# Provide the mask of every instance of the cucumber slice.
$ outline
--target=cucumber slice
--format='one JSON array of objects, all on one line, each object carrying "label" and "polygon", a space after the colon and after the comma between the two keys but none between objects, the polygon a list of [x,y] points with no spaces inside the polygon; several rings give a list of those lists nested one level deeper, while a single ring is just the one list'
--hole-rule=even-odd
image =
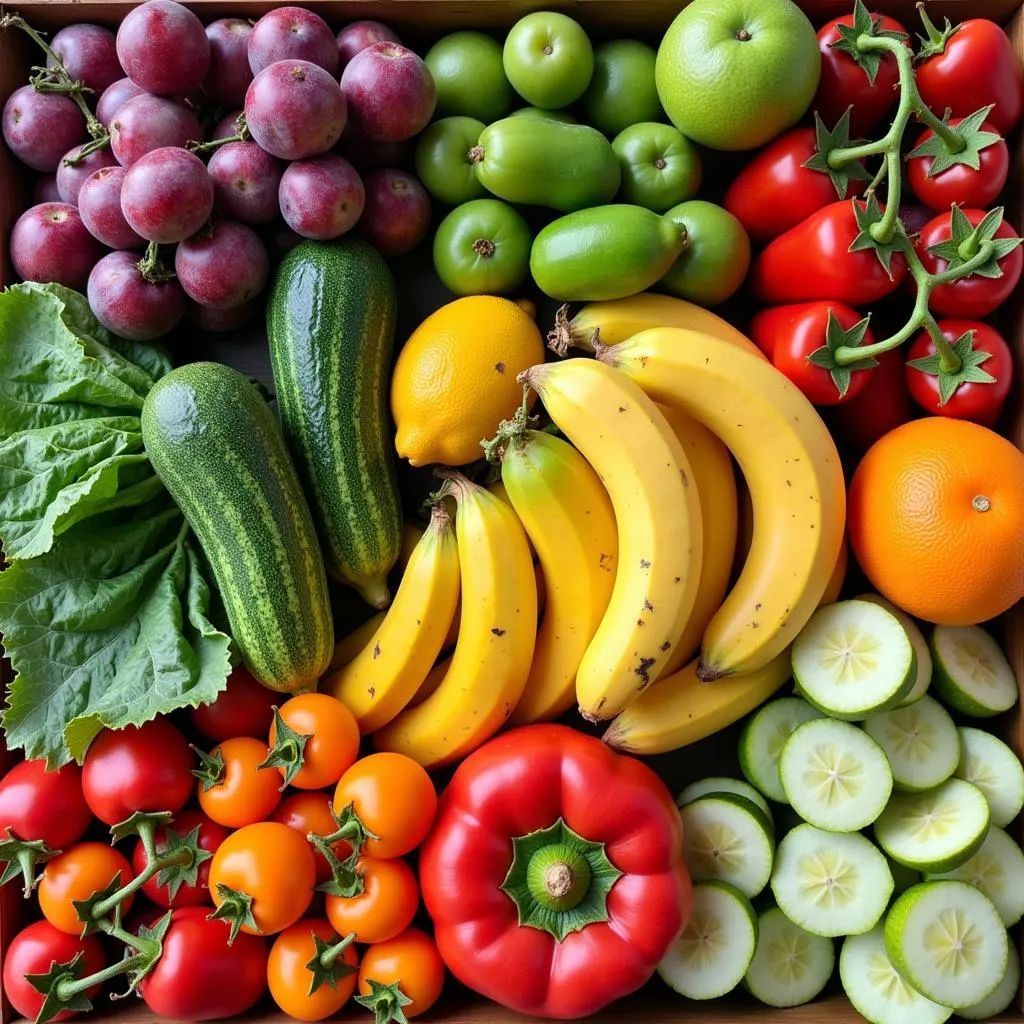
[{"label": "cucumber slice", "polygon": [[982,845],[990,825],[990,814],[987,802],[979,789],[961,780],[952,777],[934,789],[915,794],[895,793],[874,826],[875,840],[889,856],[908,867],[921,871],[944,872],[952,870],[967,861]]},{"label": "cucumber slice", "polygon": [[882,748],[863,730],[849,723],[823,718],[804,723],[795,730],[785,744],[780,759],[780,778],[788,801],[804,820],[827,831],[854,833],[872,823],[883,811],[892,789],[892,773]]},{"label": "cucumber slice", "polygon": [[819,608],[798,636],[791,649],[793,674],[801,695],[818,708],[835,718],[858,721],[902,702],[910,692],[916,680],[917,667],[914,649],[907,632],[893,614],[875,603],[849,599]]},{"label": "cucumber slice", "polygon": [[689,999],[704,1000],[716,998],[730,992],[740,984],[753,958],[757,944],[757,916],[747,898],[736,887],[720,882],[709,882],[694,885],[691,916],[682,934],[671,946],[657,968],[658,975],[674,990]]},{"label": "cucumber slice", "polygon": [[956,725],[947,711],[933,698],[926,695],[913,704],[874,715],[864,722],[864,729],[882,748],[891,765],[894,787],[908,791],[920,791],[935,787],[954,774],[961,756],[960,740]]},{"label": "cucumber slice", "polygon": [[910,705],[925,695],[931,683],[933,674],[933,662],[928,643],[917,622],[903,611],[878,594],[864,594],[855,599],[874,603],[884,608],[894,615],[907,632],[914,649],[917,661],[915,681],[909,693],[897,706],[901,707]]},{"label": "cucumber slice", "polygon": [[723,881],[737,887],[749,900],[758,895],[769,882],[774,856],[774,838],[771,823],[757,806],[750,801],[734,794],[711,794],[698,799],[680,809],[684,831],[685,859],[694,882]]},{"label": "cucumber slice", "polygon": [[964,882],[944,880],[924,882],[906,891],[894,904],[886,918],[884,932],[886,950],[896,969],[921,993],[933,1001],[956,1009],[977,1003],[992,994],[1004,978],[1008,956],[1008,936],[995,907],[981,891]]},{"label": "cucumber slice", "polygon": [[973,856],[957,868],[949,872],[925,875],[926,880],[933,878],[954,878],[971,884],[986,894],[995,906],[1005,926],[1010,927],[1019,922],[1024,915],[1024,854],[1018,844],[1003,829],[992,827],[981,846]]},{"label": "cucumber slice", "polygon": [[971,717],[991,717],[1007,710],[1015,705],[1019,697],[1018,681],[1004,653],[991,635],[979,626],[935,626],[931,638],[931,646],[935,667],[934,684],[941,697],[952,708]]},{"label": "cucumber slice", "polygon": [[831,977],[835,964],[833,940],[811,934],[789,920],[779,907],[772,907],[760,915],[758,922],[758,938],[756,952],[744,978],[744,984],[754,997],[768,1006],[783,1008],[805,1004],[818,996]]},{"label": "cucumber slice", "polygon": [[1006,972],[1003,979],[994,991],[986,998],[972,1006],[958,1008],[957,1015],[963,1019],[983,1021],[993,1018],[1003,1013],[1016,998],[1021,979],[1021,967],[1020,956],[1012,937],[1008,935],[1008,945],[1009,949]]},{"label": "cucumber slice", "polygon": [[761,793],[752,785],[744,780],[721,776],[712,776],[695,781],[683,789],[676,801],[677,807],[682,807],[706,795],[721,793],[730,793],[744,797],[757,806],[771,820],[772,814],[769,804]]},{"label": "cucumber slice", "polygon": [[919,993],[906,982],[893,965],[885,949],[883,928],[878,926],[865,933],[848,937],[843,943],[839,960],[839,971],[844,990],[851,1003],[860,1015],[873,1024],[943,1024],[953,1013],[952,1009],[934,1002]]},{"label": "cucumber slice", "polygon": [[1004,742],[989,732],[971,727],[960,727],[959,732],[962,754],[955,775],[980,789],[990,804],[992,824],[1004,828],[1014,820],[1024,807],[1024,767],[1014,751]]},{"label": "cucumber slice", "polygon": [[785,697],[767,703],[749,717],[741,733],[738,746],[738,756],[741,769],[747,780],[770,799],[780,803],[787,803],[779,776],[778,763],[782,748],[792,732],[804,722],[823,717],[823,713],[801,698]]},{"label": "cucumber slice", "polygon": [[771,880],[772,891],[779,906],[790,920],[813,934],[829,937],[864,933],[876,926],[884,914],[894,888],[894,883],[885,858],[870,841],[858,833],[827,832],[806,824],[793,829],[782,841],[777,850]]}]

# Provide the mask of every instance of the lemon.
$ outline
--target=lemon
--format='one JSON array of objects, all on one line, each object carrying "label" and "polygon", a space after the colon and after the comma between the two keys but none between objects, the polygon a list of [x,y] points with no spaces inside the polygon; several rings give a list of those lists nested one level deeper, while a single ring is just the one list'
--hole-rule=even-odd
[{"label": "lemon", "polygon": [[392,380],[391,407],[397,430],[395,446],[399,455],[418,468],[432,463],[458,467],[482,457],[481,441],[494,437],[501,420],[510,418],[522,402],[523,389],[515,377],[525,369],[544,361],[544,347],[539,329],[524,309],[512,301],[492,296],[468,296],[441,307],[419,325],[399,353]]}]

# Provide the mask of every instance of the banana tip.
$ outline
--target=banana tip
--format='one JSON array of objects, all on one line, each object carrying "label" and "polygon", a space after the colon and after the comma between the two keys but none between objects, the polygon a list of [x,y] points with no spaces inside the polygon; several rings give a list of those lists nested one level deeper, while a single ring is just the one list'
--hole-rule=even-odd
[{"label": "banana tip", "polygon": [[702,661],[699,661],[697,666],[696,673],[698,680],[705,683],[709,682],[713,682],[723,677],[725,674],[714,667],[709,665]]}]

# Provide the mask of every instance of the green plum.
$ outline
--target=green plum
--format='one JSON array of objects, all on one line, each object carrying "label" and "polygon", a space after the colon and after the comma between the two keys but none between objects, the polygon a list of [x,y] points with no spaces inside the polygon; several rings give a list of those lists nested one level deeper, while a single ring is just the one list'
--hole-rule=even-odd
[{"label": "green plum", "polygon": [[437,93],[437,116],[467,116],[489,123],[504,116],[512,105],[514,93],[504,71],[501,44],[491,37],[479,31],[460,31],[445,36],[432,46],[424,59],[435,81]]},{"label": "green plum", "polygon": [[455,206],[486,194],[486,190],[477,177],[474,167],[474,155],[472,151],[485,127],[483,122],[470,117],[452,116],[433,122],[420,134],[415,153],[415,164],[417,175],[430,194],[439,201]]},{"label": "green plum", "polygon": [[622,176],[620,198],[626,202],[642,206],[659,213],[695,196],[701,183],[702,169],[697,147],[672,126],[654,122],[641,122],[626,128],[615,137],[611,145],[621,166]]},{"label": "green plum", "polygon": [[556,109],[567,106],[580,98],[589,84],[593,73],[594,55],[590,40],[581,26],[572,18],[556,12],[538,11],[521,18],[508,33],[503,50],[504,72],[515,90],[527,103],[546,109]]},{"label": "green plum", "polygon": [[610,137],[615,136],[631,125],[643,122],[662,121],[666,119],[658,96],[655,79],[656,54],[654,49],[646,44],[635,40],[616,40],[599,44],[594,51],[594,72],[589,86],[582,99],[582,106],[589,123]]},{"label": "green plum", "polygon": [[703,306],[712,306],[723,302],[738,290],[745,278],[750,265],[751,249],[749,238],[737,218],[720,206],[702,200],[693,200],[678,204],[663,215],[685,231],[683,250],[658,284],[672,294]]}]

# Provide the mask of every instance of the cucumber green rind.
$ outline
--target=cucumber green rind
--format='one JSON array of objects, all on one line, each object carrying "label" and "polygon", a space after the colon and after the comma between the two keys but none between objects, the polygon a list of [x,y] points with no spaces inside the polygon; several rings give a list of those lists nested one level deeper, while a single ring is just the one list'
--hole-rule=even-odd
[{"label": "cucumber green rind", "polygon": [[[1019,701],[1019,684],[1005,655],[994,639],[981,626],[948,627],[936,626],[928,640],[934,666],[933,684],[947,706],[967,716],[978,718],[992,717],[1012,708]],[[993,675],[988,691],[982,700],[978,687],[971,693],[972,683],[962,683],[955,678],[955,670],[949,663],[958,640],[972,640],[985,649]]]},{"label": "cucumber green rind", "polygon": [[210,562],[235,641],[247,667],[261,683],[276,690],[289,692],[313,687],[330,662],[334,639],[326,577],[312,519],[278,425],[264,398],[241,373],[220,364],[200,361],[177,368],[158,381],[147,396],[142,412],[142,436],[153,467],[184,514]]},{"label": "cucumber green rind", "polygon": [[392,360],[396,303],[395,284],[386,263],[371,246],[355,238],[334,242],[303,241],[288,254],[279,266],[268,303],[267,328],[275,387],[285,439],[293,455],[324,551],[327,573],[355,587],[373,607],[384,608],[390,601],[386,577],[400,553],[402,524],[388,407],[388,382]]}]

